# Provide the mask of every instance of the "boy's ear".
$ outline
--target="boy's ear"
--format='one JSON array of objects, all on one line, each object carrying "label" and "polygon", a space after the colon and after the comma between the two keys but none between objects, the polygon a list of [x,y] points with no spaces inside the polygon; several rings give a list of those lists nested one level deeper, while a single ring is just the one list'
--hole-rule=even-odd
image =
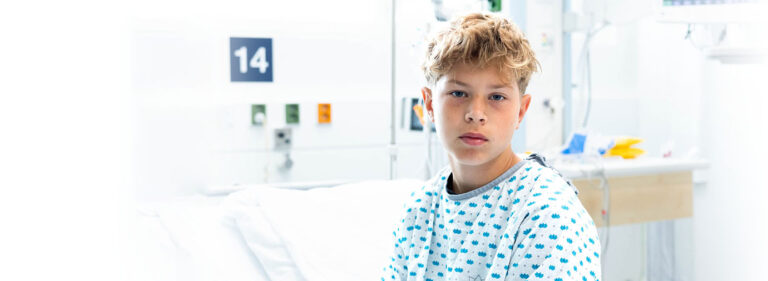
[{"label": "boy's ear", "polygon": [[530,94],[526,94],[522,96],[520,106],[520,110],[518,118],[518,123],[515,129],[518,130],[520,125],[523,121],[523,119],[529,107],[532,98]]},{"label": "boy's ear", "polygon": [[427,87],[423,87],[421,90],[422,94],[422,97],[424,101],[426,112],[429,117],[431,122],[434,123],[434,118],[432,102],[432,95],[431,91],[432,90]]}]

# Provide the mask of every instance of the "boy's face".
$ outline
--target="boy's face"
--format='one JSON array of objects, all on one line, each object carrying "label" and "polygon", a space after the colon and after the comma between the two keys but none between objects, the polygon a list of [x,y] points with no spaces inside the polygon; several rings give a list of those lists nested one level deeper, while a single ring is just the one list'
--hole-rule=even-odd
[{"label": "boy's face", "polygon": [[513,78],[511,84],[503,84],[496,70],[492,68],[477,69],[465,64],[459,64],[454,67],[453,71],[445,75],[438,80],[432,89],[426,87],[421,90],[429,117],[435,125],[437,133],[452,159],[463,165],[475,166],[484,164],[497,158],[501,153],[510,148],[511,139],[515,130],[519,127],[530,103],[530,95],[522,96]]}]

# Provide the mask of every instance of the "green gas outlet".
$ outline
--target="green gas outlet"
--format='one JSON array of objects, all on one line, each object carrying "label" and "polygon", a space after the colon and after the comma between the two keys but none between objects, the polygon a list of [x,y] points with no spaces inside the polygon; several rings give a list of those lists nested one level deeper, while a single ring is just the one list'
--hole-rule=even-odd
[{"label": "green gas outlet", "polygon": [[252,104],[251,111],[251,117],[252,125],[259,126],[263,126],[266,120],[266,105],[262,104]]},{"label": "green gas outlet", "polygon": [[488,0],[489,4],[490,8],[489,6],[491,12],[500,12],[501,10],[502,1],[500,0]]},{"label": "green gas outlet", "polygon": [[298,124],[300,119],[299,109],[299,105],[297,104],[286,104],[286,111],[285,109],[286,115],[286,124]]}]

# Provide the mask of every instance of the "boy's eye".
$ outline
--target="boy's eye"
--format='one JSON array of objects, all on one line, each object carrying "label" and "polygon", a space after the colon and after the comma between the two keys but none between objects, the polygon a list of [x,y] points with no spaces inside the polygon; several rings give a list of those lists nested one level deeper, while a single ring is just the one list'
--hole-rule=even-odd
[{"label": "boy's eye", "polygon": [[466,96],[466,93],[459,91],[454,91],[450,93],[452,94],[451,95],[455,96],[456,97],[462,97]]},{"label": "boy's eye", "polygon": [[496,94],[491,96],[491,99],[495,101],[500,101],[505,99],[505,97],[501,95]]}]

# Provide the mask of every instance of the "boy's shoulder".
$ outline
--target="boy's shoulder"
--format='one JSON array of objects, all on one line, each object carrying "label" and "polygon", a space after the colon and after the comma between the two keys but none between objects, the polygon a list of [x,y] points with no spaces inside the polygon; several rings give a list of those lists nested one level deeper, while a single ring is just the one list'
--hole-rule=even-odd
[{"label": "boy's shoulder", "polygon": [[[580,221],[587,224],[594,225],[591,218],[582,205],[578,196],[578,191],[574,185],[558,171],[547,163],[543,161],[537,161],[534,159],[530,164],[529,169],[525,175],[527,178],[519,181],[513,188],[518,192],[513,193],[514,200],[521,203],[518,212],[532,218],[549,217],[556,219],[561,217],[570,219],[573,224]],[[542,223],[546,223],[546,221],[538,221]]]},{"label": "boy's shoulder", "polygon": [[577,195],[578,191],[569,181],[542,159],[542,161],[528,157],[526,164],[517,175],[509,180],[509,184],[506,188],[510,196],[508,200],[512,200],[513,204],[516,202],[522,203],[517,205],[519,213],[539,213],[553,206],[560,208],[566,204],[568,209],[570,205],[576,204],[579,200]]},{"label": "boy's shoulder", "polygon": [[405,203],[405,207],[408,209],[408,213],[411,213],[411,210],[431,209],[433,202],[437,201],[440,197],[442,189],[445,185],[447,178],[450,174],[450,167],[444,167],[430,179],[425,181],[422,185],[415,188],[411,191],[410,195]]},{"label": "boy's shoulder", "polygon": [[546,189],[551,186],[563,189],[570,192],[574,195],[578,195],[578,189],[556,169],[551,166],[542,156],[535,154],[531,154],[526,160],[529,162],[524,169],[525,170],[524,177],[529,180],[525,184],[534,185]]}]

